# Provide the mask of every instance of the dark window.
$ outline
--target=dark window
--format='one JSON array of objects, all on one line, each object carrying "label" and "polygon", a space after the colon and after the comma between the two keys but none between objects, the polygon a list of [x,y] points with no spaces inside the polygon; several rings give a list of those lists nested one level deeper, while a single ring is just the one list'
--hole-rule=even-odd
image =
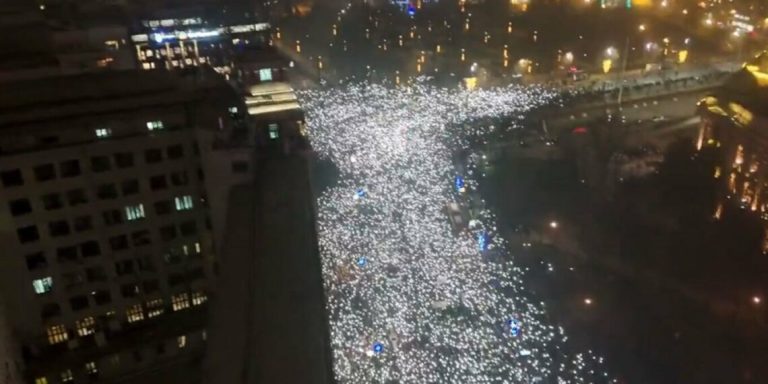
[{"label": "dark window", "polygon": [[140,289],[138,285],[136,284],[125,284],[121,285],[121,295],[125,298],[130,298],[135,297],[140,293]]},{"label": "dark window", "polygon": [[159,231],[161,239],[164,241],[168,241],[172,240],[177,237],[177,231],[175,225],[169,225],[161,227],[160,227]]},{"label": "dark window", "polygon": [[40,138],[39,137],[39,142],[44,145],[51,145],[56,144],[60,141],[58,136],[45,136]]},{"label": "dark window", "polygon": [[200,151],[198,142],[197,141],[193,141],[192,145],[193,153],[194,155],[198,156],[200,155]]},{"label": "dark window", "polygon": [[126,168],[134,166],[134,158],[133,154],[129,152],[123,153],[116,153],[114,156],[115,163],[118,168]]},{"label": "dark window", "polygon": [[97,187],[97,196],[101,199],[113,199],[117,197],[118,193],[115,184],[110,183],[108,184],[103,184]]},{"label": "dark window", "polygon": [[110,158],[106,156],[96,156],[91,158],[91,167],[92,171],[97,172],[103,172],[111,170],[111,165]]},{"label": "dark window", "polygon": [[127,249],[129,245],[128,244],[128,240],[126,235],[118,235],[120,236],[115,236],[110,238],[109,240],[111,249],[115,251],[120,250]]},{"label": "dark window", "polygon": [[188,184],[189,182],[188,176],[186,171],[182,171],[178,172],[172,172],[170,175],[171,184],[174,186],[184,186]]},{"label": "dark window", "polygon": [[63,285],[67,288],[77,287],[84,283],[84,279],[82,275],[78,272],[68,272],[61,275],[63,281]]},{"label": "dark window", "polygon": [[179,226],[180,231],[182,235],[183,236],[187,236],[196,235],[197,233],[197,229],[196,222],[194,221],[186,221],[188,222],[181,223]]},{"label": "dark window", "polygon": [[113,209],[103,212],[103,217],[105,225],[109,226],[119,224],[123,222],[122,215],[120,210]]},{"label": "dark window", "polygon": [[136,260],[138,267],[139,271],[147,271],[151,272],[155,270],[154,266],[152,262],[152,258],[149,256],[143,256],[145,257],[137,258]]},{"label": "dark window", "polygon": [[78,252],[76,246],[69,246],[57,248],[57,260],[59,263],[72,262],[76,261],[78,258]]},{"label": "dark window", "polygon": [[134,361],[138,363],[143,361],[143,358],[140,350],[134,350],[133,353],[133,357]]},{"label": "dark window", "polygon": [[150,164],[155,163],[162,161],[162,151],[159,149],[149,149],[145,151],[145,161]]},{"label": "dark window", "polygon": [[198,178],[200,181],[204,181],[205,177],[204,173],[202,169],[203,168],[198,168],[197,171]]},{"label": "dark window", "polygon": [[197,267],[187,271],[187,277],[188,281],[192,281],[200,279],[204,279],[205,277],[204,271],[202,267]]},{"label": "dark window", "polygon": [[161,215],[167,214],[171,212],[172,210],[172,205],[170,201],[168,200],[163,200],[154,203],[154,206],[156,214]]},{"label": "dark window", "polygon": [[73,177],[80,176],[81,172],[79,160],[75,159],[71,160],[68,160],[60,163],[59,167],[60,169],[61,177]]},{"label": "dark window", "polygon": [[37,181],[46,181],[51,180],[56,178],[56,172],[55,168],[53,164],[46,164],[34,167],[34,173]]},{"label": "dark window", "polygon": [[13,170],[0,172],[0,178],[4,187],[20,186],[24,184],[24,182],[21,171],[17,169]]},{"label": "dark window", "polygon": [[131,195],[139,193],[139,184],[138,180],[134,179],[130,180],[127,180],[122,182],[121,187],[123,195]]},{"label": "dark window", "polygon": [[161,342],[156,345],[156,351],[158,355],[162,355],[165,354],[166,350],[166,347],[164,342]]},{"label": "dark window", "polygon": [[109,291],[107,290],[98,290],[98,291],[91,292],[93,297],[96,304],[97,305],[102,305],[107,304],[111,302],[111,295]]},{"label": "dark window", "polygon": [[151,280],[148,280],[144,281],[142,285],[143,285],[144,293],[153,293],[159,290],[159,281],[155,279]]},{"label": "dark window", "polygon": [[82,204],[86,204],[88,201],[85,190],[83,189],[76,189],[66,192],[67,200],[70,206],[74,206]]},{"label": "dark window", "polygon": [[168,275],[168,284],[171,288],[172,287],[176,286],[185,282],[185,275],[182,273],[172,273]]},{"label": "dark window", "polygon": [[59,209],[63,207],[63,203],[60,194],[52,193],[50,194],[42,195],[41,199],[46,210],[52,210]]},{"label": "dark window", "polygon": [[70,228],[69,223],[65,220],[58,220],[60,221],[48,222],[50,237],[56,237],[68,235],[70,232]]},{"label": "dark window", "polygon": [[86,268],[86,278],[88,282],[98,282],[107,280],[107,276],[102,266],[96,266],[94,267]]},{"label": "dark window", "polygon": [[169,159],[176,159],[180,158],[184,156],[184,150],[182,145],[172,145],[174,146],[169,146],[167,149],[167,155]]},{"label": "dark window", "polygon": [[92,229],[93,228],[92,217],[90,216],[79,216],[81,217],[76,217],[73,222],[74,229],[76,232],[80,232]]},{"label": "dark window", "polygon": [[35,253],[29,254],[25,256],[27,266],[29,270],[33,270],[42,269],[47,267],[47,261],[45,257],[43,252],[37,252]]},{"label": "dark window", "polygon": [[88,241],[80,244],[80,250],[83,257],[93,257],[97,256],[101,254],[100,246],[97,241]]},{"label": "dark window", "polygon": [[72,310],[77,311],[83,309],[88,308],[89,304],[87,296],[83,295],[80,295],[72,297],[69,300]]},{"label": "dark window", "polygon": [[231,166],[233,174],[234,173],[247,173],[249,167],[248,162],[244,161],[234,161],[236,162],[232,162]]},{"label": "dark window", "polygon": [[38,230],[36,226],[32,225],[32,226],[23,227],[17,229],[17,233],[20,243],[26,243],[33,242],[39,240],[39,234]]},{"label": "dark window", "polygon": [[32,208],[30,203],[28,199],[16,199],[18,200],[13,200],[9,202],[10,213],[14,216],[18,216],[26,214],[31,212]]},{"label": "dark window", "polygon": [[167,181],[165,175],[155,175],[157,176],[152,176],[150,179],[150,186],[153,191],[158,190],[162,190],[167,188]]},{"label": "dark window", "polygon": [[151,240],[150,233],[148,230],[141,230],[143,231],[139,231],[132,233],[132,237],[133,245],[136,246],[140,246],[147,245],[151,244]]},{"label": "dark window", "polygon": [[45,320],[61,315],[61,309],[58,303],[44,303],[41,309],[41,317]]},{"label": "dark window", "polygon": [[118,276],[122,276],[134,273],[134,261],[130,259],[126,260],[115,262],[115,271]]}]

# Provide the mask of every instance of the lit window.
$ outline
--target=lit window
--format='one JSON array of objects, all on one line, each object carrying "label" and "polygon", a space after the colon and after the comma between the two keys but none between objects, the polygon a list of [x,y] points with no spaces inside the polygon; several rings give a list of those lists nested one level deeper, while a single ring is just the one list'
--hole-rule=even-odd
[{"label": "lit window", "polygon": [[151,68],[152,66],[151,65],[152,63],[145,62],[143,63],[142,64],[142,68],[146,70],[152,69]]},{"label": "lit window", "polygon": [[233,106],[228,108],[228,112],[231,114],[237,114],[238,112],[238,108],[235,106]]},{"label": "lit window", "polygon": [[177,311],[185,309],[189,307],[189,301],[188,294],[186,293],[180,293],[182,294],[172,296],[172,307],[173,311]]},{"label": "lit window", "polygon": [[64,383],[69,383],[74,382],[74,378],[71,370],[68,369],[68,370],[63,371],[61,374],[61,382]]},{"label": "lit window", "polygon": [[201,253],[201,246],[199,242],[197,242],[193,245],[195,245],[195,251],[197,254]]},{"label": "lit window", "polygon": [[147,128],[151,131],[158,130],[162,130],[164,127],[163,122],[158,120],[159,121],[150,121],[146,123]]},{"label": "lit window", "polygon": [[81,337],[93,334],[95,331],[95,321],[93,317],[86,317],[76,321],[76,327],[78,336],[82,336]]},{"label": "lit window", "polygon": [[207,301],[207,295],[203,292],[193,292],[192,295],[192,305],[196,306],[202,304]]},{"label": "lit window", "polygon": [[279,138],[279,129],[278,124],[274,123],[272,123],[268,125],[269,138],[273,140]]},{"label": "lit window", "polygon": [[139,205],[130,206],[126,206],[125,208],[126,218],[130,221],[139,219],[145,217],[145,213],[144,209],[143,204],[137,204]]},{"label": "lit window", "polygon": [[146,302],[146,306],[148,311],[147,314],[148,318],[152,318],[160,315],[164,313],[163,300],[160,298],[156,299],[150,300]]},{"label": "lit window", "polygon": [[110,137],[111,135],[111,130],[108,128],[100,128],[95,130],[95,133],[98,138],[103,138]]},{"label": "lit window", "polygon": [[45,278],[37,279],[33,280],[33,287],[36,294],[42,294],[50,292],[52,289],[53,284],[52,277],[43,277]]},{"label": "lit window", "polygon": [[144,315],[143,310],[141,304],[137,304],[130,307],[126,310],[127,321],[130,323],[136,322],[140,321],[144,319]]},{"label": "lit window", "polygon": [[260,69],[259,71],[259,75],[260,81],[264,82],[271,81],[272,79],[272,71],[269,67],[265,69]]},{"label": "lit window", "polygon": [[178,348],[184,348],[186,345],[186,336],[184,335],[180,336],[178,336],[177,339]]},{"label": "lit window", "polygon": [[86,363],[85,367],[86,371],[89,375],[94,375],[98,373],[98,370],[95,362],[91,361],[91,362]]},{"label": "lit window", "polygon": [[47,330],[48,340],[50,344],[56,344],[64,342],[68,340],[68,334],[66,329],[64,325],[52,325],[54,326],[49,326]]},{"label": "lit window", "polygon": [[177,211],[188,210],[193,208],[193,204],[192,197],[188,195],[184,196],[175,198],[175,203],[176,209]]},{"label": "lit window", "polygon": [[46,377],[39,377],[35,379],[35,384],[48,384],[48,381]]}]

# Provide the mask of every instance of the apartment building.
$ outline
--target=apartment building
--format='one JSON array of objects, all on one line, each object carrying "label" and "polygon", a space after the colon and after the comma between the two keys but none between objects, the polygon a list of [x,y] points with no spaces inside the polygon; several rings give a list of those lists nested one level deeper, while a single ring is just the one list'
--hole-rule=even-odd
[{"label": "apartment building", "polygon": [[0,261],[0,289],[10,330],[19,343],[28,382],[37,384],[105,381],[153,370],[185,361],[193,365],[202,352],[206,337],[206,307],[217,265],[203,160],[198,137],[246,124],[240,115],[247,109],[235,91],[211,69],[202,67],[179,71],[114,71],[4,83],[0,97],[0,242],[5,246]]}]

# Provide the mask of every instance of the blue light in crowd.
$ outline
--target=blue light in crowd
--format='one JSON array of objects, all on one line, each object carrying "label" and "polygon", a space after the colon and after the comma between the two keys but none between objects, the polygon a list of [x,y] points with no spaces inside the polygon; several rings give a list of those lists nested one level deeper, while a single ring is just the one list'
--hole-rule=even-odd
[{"label": "blue light in crowd", "polygon": [[478,249],[481,251],[485,251],[488,249],[489,241],[487,233],[484,231],[478,233],[477,237],[478,243]]},{"label": "blue light in crowd", "polygon": [[520,333],[521,329],[519,321],[518,321],[514,319],[510,319],[507,323],[510,328],[510,333],[513,337],[517,337]]},{"label": "blue light in crowd", "polygon": [[455,178],[455,187],[457,191],[461,190],[465,185],[464,179],[460,176],[458,174]]},{"label": "blue light in crowd", "polygon": [[382,343],[380,342],[376,342],[373,346],[373,351],[375,354],[379,354],[383,352],[384,347]]},{"label": "blue light in crowd", "polygon": [[409,4],[408,7],[407,12],[409,16],[414,16],[416,12],[416,11],[412,4]]},{"label": "blue light in crowd", "polygon": [[360,267],[363,267],[367,265],[367,258],[364,256],[360,256],[357,261],[357,265]]},{"label": "blue light in crowd", "polygon": [[361,198],[365,196],[366,194],[365,190],[362,188],[358,188],[356,192],[357,197]]}]

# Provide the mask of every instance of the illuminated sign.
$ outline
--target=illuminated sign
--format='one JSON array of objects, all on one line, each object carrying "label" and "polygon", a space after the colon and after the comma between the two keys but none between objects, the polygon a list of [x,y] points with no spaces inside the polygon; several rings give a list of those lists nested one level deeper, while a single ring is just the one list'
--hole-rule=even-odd
[{"label": "illuminated sign", "polygon": [[152,34],[152,38],[155,42],[160,43],[171,40],[201,39],[204,38],[216,37],[220,35],[223,31],[221,28],[220,29],[207,31],[206,30],[190,31],[174,31],[171,33],[156,33]]}]

